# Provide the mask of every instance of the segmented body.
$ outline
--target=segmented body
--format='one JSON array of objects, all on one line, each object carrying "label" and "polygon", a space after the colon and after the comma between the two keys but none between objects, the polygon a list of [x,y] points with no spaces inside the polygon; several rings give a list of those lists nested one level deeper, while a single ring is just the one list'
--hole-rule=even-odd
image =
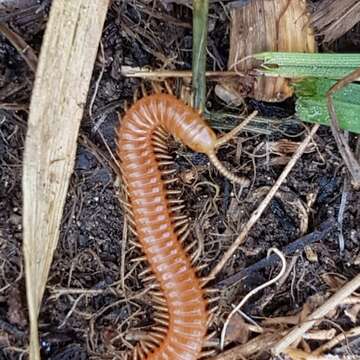
[{"label": "segmented body", "polygon": [[178,360],[194,360],[198,358],[205,341],[208,319],[207,302],[204,297],[201,281],[197,276],[189,255],[183,247],[181,242],[184,228],[179,226],[183,223],[177,211],[179,207],[171,201],[170,191],[167,185],[166,172],[163,168],[168,164],[164,139],[166,131],[196,151],[206,152],[216,140],[216,136],[197,112],[170,95],[159,94],[146,97],[135,103],[122,119],[118,132],[118,145],[117,152],[121,162],[122,173],[127,189],[136,233],[143,252],[159,287],[158,292],[154,294],[157,324],[146,341],[138,344],[134,354],[138,358]]}]

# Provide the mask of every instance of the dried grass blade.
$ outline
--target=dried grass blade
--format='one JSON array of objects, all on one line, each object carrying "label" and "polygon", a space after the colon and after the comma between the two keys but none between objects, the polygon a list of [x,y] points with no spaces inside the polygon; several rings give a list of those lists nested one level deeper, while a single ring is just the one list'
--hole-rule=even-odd
[{"label": "dried grass blade", "polygon": [[54,0],[52,6],[43,42],[32,95],[24,155],[23,182],[23,199],[24,251],[26,275],[27,297],[31,327],[30,342],[30,359],[40,359],[38,338],[37,321],[41,303],[54,251],[57,245],[61,218],[70,176],[73,169],[77,136],[100,38],[109,0],[89,1],[85,0],[73,1]]}]

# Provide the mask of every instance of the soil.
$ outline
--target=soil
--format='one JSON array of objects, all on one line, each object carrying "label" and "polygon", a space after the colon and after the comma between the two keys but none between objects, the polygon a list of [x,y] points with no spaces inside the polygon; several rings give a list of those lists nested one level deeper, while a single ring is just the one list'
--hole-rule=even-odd
[{"label": "soil", "polygon": [[[192,24],[191,8],[176,1],[139,1],[126,2],[114,0],[109,10],[102,38],[102,48],[95,66],[79,138],[75,167],[68,192],[61,228],[61,232],[40,314],[40,333],[43,359],[120,359],[151,323],[151,303],[138,276],[143,266],[129,261],[139,253],[131,244],[132,235],[123,230],[123,213],[119,202],[120,184],[115,165],[108,148],[115,154],[115,129],[119,116],[133,100],[134,94],[140,86],[140,80],[123,77],[119,71],[122,65],[191,70]],[[348,174],[329,129],[322,127],[281,188],[280,192],[251,231],[245,243],[228,263],[212,285],[218,287],[231,276],[263,259],[271,246],[281,249],[308,233],[315,231],[326,221],[333,219],[331,231],[318,241],[288,256],[289,263],[293,261],[293,269],[281,287],[270,287],[247,302],[243,310],[255,319],[296,314],[316,295],[323,296],[334,291],[341,281],[352,278],[360,271],[360,194],[350,187]],[[203,271],[205,277],[229,246],[271,185],[275,182],[291,155],[276,147],[285,139],[300,143],[306,132],[304,126],[293,121],[277,121],[294,113],[292,100],[278,105],[255,102],[247,99],[248,106],[259,110],[260,114],[270,118],[266,133],[244,132],[237,141],[224,146],[219,155],[226,167],[251,180],[251,188],[241,191],[225,180],[210,166],[206,157],[193,153],[174,141],[169,144],[176,161],[181,188],[192,223],[192,239],[198,239],[201,250],[199,263],[207,265]],[[22,159],[30,98],[34,75],[19,54],[5,38],[0,35],[0,359],[18,359],[26,357],[28,326],[22,251],[22,193],[21,189]],[[8,1],[8,9],[0,16],[38,55],[51,1],[28,1]],[[276,262],[260,270],[251,272],[247,277],[221,287],[219,306],[214,327],[218,341],[224,319],[231,309],[248,291],[266,281],[280,270]],[[228,22],[226,8],[216,1],[210,5],[208,68],[222,70],[226,68],[228,50]],[[347,306],[342,306],[332,318],[336,327],[345,331],[360,325],[360,321],[346,315]],[[360,28],[356,27],[333,45],[333,50],[356,49],[360,33]],[[339,252],[339,209],[344,192],[348,192],[345,211],[341,221],[345,245],[343,253]],[[209,82],[208,111],[221,109],[223,105],[213,92],[215,83]],[[332,350],[333,354],[350,351],[360,356],[360,347],[349,340],[347,349],[343,344]],[[331,321],[325,321],[321,328],[331,328]],[[179,81],[173,84],[175,89],[185,85]],[[313,348],[320,343],[309,341]]]}]

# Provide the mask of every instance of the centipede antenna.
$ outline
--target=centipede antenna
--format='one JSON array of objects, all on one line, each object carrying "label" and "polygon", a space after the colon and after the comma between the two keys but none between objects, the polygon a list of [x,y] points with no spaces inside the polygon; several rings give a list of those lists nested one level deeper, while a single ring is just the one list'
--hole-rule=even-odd
[{"label": "centipede antenna", "polygon": [[219,160],[214,152],[207,154],[209,158],[209,159],[214,166],[220,173],[221,174],[232,182],[239,184],[244,187],[248,187],[249,185],[249,180],[246,178],[237,176],[226,169],[224,165]]},{"label": "centipede antenna", "polygon": [[239,132],[243,130],[246,125],[256,116],[258,112],[256,111],[255,111],[249,115],[242,123],[238,125],[233,129],[229,132],[218,139],[217,140],[215,144],[215,148],[217,148],[223,145],[228,142],[236,136]]}]

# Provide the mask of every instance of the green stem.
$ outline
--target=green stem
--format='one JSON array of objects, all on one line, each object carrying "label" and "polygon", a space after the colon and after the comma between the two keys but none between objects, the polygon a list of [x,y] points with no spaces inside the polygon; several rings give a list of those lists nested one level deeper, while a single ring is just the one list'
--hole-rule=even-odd
[{"label": "green stem", "polygon": [[193,45],[192,68],[192,74],[193,106],[201,112],[203,112],[205,108],[206,94],[206,75],[205,77],[206,66],[207,33],[208,25],[208,0],[193,0]]}]

